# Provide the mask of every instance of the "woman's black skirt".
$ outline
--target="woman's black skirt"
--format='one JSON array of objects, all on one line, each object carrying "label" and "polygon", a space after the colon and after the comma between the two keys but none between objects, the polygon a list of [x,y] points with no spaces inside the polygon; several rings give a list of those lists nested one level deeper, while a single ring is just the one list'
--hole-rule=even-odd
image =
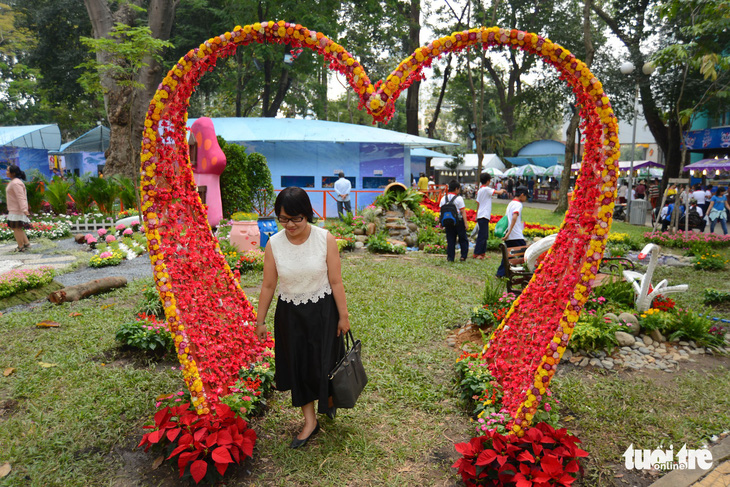
[{"label": "woman's black skirt", "polygon": [[328,402],[330,394],[328,373],[335,367],[339,350],[339,338],[336,336],[339,316],[333,296],[329,294],[318,301],[295,305],[279,298],[275,314],[275,377],[277,389],[281,391],[291,390],[293,407],[300,407],[318,399],[318,413],[325,414],[330,410]]}]

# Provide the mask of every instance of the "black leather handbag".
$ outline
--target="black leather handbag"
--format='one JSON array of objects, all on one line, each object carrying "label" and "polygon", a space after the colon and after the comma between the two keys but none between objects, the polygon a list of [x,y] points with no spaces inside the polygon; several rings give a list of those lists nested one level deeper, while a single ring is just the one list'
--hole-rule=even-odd
[{"label": "black leather handbag", "polygon": [[361,349],[362,345],[360,340],[355,340],[351,332],[349,330],[345,335],[340,337],[340,350],[345,349],[344,355],[339,361],[329,375],[333,402],[333,406],[337,408],[353,408],[358,398],[368,381],[361,359]]}]

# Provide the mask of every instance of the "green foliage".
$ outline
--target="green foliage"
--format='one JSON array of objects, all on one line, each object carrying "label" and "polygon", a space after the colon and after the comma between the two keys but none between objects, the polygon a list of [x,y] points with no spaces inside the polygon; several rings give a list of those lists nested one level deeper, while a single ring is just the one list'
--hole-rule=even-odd
[{"label": "green foliage", "polygon": [[95,201],[99,211],[105,215],[109,215],[113,213],[114,204],[118,197],[121,191],[113,178],[91,177],[88,182],[89,192],[94,201]]},{"label": "green foliage", "polygon": [[119,198],[121,203],[125,209],[136,209],[138,202],[138,192],[133,179],[120,175],[115,175],[114,178],[119,187]]},{"label": "green foliage", "polygon": [[577,322],[570,340],[570,347],[573,349],[580,349],[588,351],[595,350],[612,350],[618,343],[615,337],[615,332],[620,330],[620,326],[600,316],[583,317]]},{"label": "green foliage", "polygon": [[703,291],[703,300],[704,304],[709,305],[713,305],[725,303],[730,303],[730,292],[724,291],[708,288]]},{"label": "green foliage", "polygon": [[503,241],[501,239],[493,238],[489,238],[486,243],[486,247],[487,251],[500,251],[500,245]]},{"label": "green foliage", "polygon": [[631,308],[634,304],[634,292],[632,286],[628,282],[621,280],[617,280],[604,284],[593,289],[591,296],[595,298],[603,297],[607,303],[609,303],[620,308]]},{"label": "green foliage", "polygon": [[417,236],[417,242],[419,247],[422,245],[434,245],[445,246],[446,242],[445,235],[436,230],[433,226],[429,227],[419,228]]},{"label": "green foliage", "polygon": [[33,179],[27,182],[25,182],[27,198],[30,212],[34,214],[40,213],[45,200],[44,193],[44,188],[47,183],[46,179],[42,177],[38,179]]},{"label": "green foliage", "polygon": [[151,29],[147,26],[140,26],[134,27],[117,22],[108,35],[100,38],[80,37],[81,42],[94,53],[105,53],[108,57],[108,62],[100,63],[94,58],[81,63],[78,67],[87,70],[79,77],[78,81],[88,93],[102,92],[100,77],[111,77],[119,86],[134,88],[145,88],[142,84],[136,81],[136,75],[143,68],[149,66],[149,60],[162,61],[161,51],[165,48],[173,47],[172,43],[153,37]]},{"label": "green foliage", "polygon": [[393,205],[404,210],[411,210],[417,215],[421,214],[420,202],[423,198],[423,195],[419,192],[411,189],[401,190],[394,190],[392,189],[375,198],[374,205],[379,207],[386,211],[390,210]]},{"label": "green foliage", "polygon": [[447,253],[447,249],[446,245],[438,244],[424,244],[423,251],[428,254],[440,254],[444,255]]},{"label": "green foliage", "polygon": [[465,406],[474,408],[473,413],[474,416],[482,416],[488,412],[496,412],[495,404],[500,401],[502,394],[501,388],[489,371],[487,364],[483,363],[477,354],[463,354],[457,362],[456,367],[458,376],[457,389],[458,396],[460,400]]},{"label": "green foliage", "polygon": [[270,172],[266,158],[261,154],[257,153],[253,153],[248,156],[246,171],[246,176],[250,187],[251,195],[251,203],[253,210],[262,216],[268,216],[272,214],[274,209],[275,194]]},{"label": "green foliage", "polygon": [[370,237],[366,245],[367,249],[372,253],[391,254],[405,254],[405,247],[394,245],[387,241],[387,237],[386,234],[381,232]]},{"label": "green foliage", "polygon": [[139,314],[142,313],[146,315],[152,315],[158,318],[164,318],[165,314],[163,305],[160,299],[159,294],[153,283],[151,283],[142,289],[142,295],[135,308],[135,314]]},{"label": "green foliage", "polygon": [[486,279],[484,290],[482,296],[481,304],[485,306],[493,306],[497,304],[503,296],[506,288],[506,284],[504,279],[490,277]]},{"label": "green foliage", "polygon": [[70,196],[74,200],[77,211],[82,214],[86,214],[93,203],[90,186],[87,181],[81,178],[74,176],[72,185],[69,192]]},{"label": "green foliage", "polygon": [[230,217],[231,221],[256,221],[259,219],[259,215],[257,213],[245,212],[235,212]]},{"label": "green foliage", "polygon": [[608,242],[607,246],[607,250],[611,257],[623,257],[631,250],[630,246],[624,243],[618,243]]},{"label": "green foliage", "polygon": [[711,333],[710,331],[713,327],[712,321],[706,317],[699,314],[690,310],[682,309],[678,309],[674,315],[674,319],[665,330],[665,332],[670,340],[680,339],[687,340],[693,340],[698,344],[702,346],[720,346],[725,343],[723,330],[718,333]]},{"label": "green foliage", "polygon": [[472,323],[480,328],[487,328],[496,325],[497,321],[494,316],[492,312],[488,307],[484,306],[478,306],[473,308],[472,313],[470,319],[471,323]]},{"label": "green foliage", "polygon": [[717,271],[724,270],[728,261],[721,255],[717,253],[707,252],[701,255],[697,255],[693,261],[693,267],[698,270],[709,271]]},{"label": "green foliage", "polygon": [[161,324],[151,321],[142,320],[132,322],[124,323],[119,327],[116,333],[116,339],[124,345],[144,351],[162,353],[173,350],[173,340],[168,330]]},{"label": "green foliage", "polygon": [[668,333],[672,328],[672,324],[675,320],[675,316],[671,313],[666,311],[662,311],[652,308],[643,313],[639,317],[639,323],[646,334],[654,330],[658,330],[663,333]]},{"label": "green foliage", "polygon": [[68,195],[71,187],[71,183],[59,177],[54,177],[50,183],[46,187],[45,196],[54,211],[57,215],[65,215],[67,210]]},{"label": "green foliage", "polygon": [[225,218],[236,212],[250,212],[252,208],[250,197],[251,192],[246,174],[247,159],[248,157],[243,146],[236,144],[229,144],[222,138],[218,136],[218,142],[226,157],[226,166],[220,178],[220,187],[223,212]]}]

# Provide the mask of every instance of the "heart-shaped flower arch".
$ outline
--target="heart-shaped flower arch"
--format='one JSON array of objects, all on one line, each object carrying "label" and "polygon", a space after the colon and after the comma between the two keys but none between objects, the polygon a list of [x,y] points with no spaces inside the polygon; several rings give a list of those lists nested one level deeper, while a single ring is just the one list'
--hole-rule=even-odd
[{"label": "heart-shaped flower arch", "polygon": [[264,349],[254,334],[255,313],[225,260],[205,218],[205,211],[196,191],[186,140],[186,124],[189,99],[201,75],[212,69],[218,58],[232,54],[238,46],[255,43],[280,43],[313,49],[330,62],[330,68],[342,73],[360,97],[360,102],[377,122],[391,119],[396,99],[440,54],[472,47],[505,46],[534,54],[555,68],[577,96],[586,139],[580,176],[556,242],[485,348],[484,357],[504,391],[503,404],[513,418],[509,426],[519,436],[531,422],[571,336],[575,322],[593,286],[611,223],[616,189],[619,150],[617,121],[601,85],[586,65],[561,46],[533,33],[484,26],[444,37],[420,48],[401,63],[384,81],[373,85],[359,62],[342,47],[321,33],[284,21],[252,24],[214,37],[187,53],[163,80],[147,111],[141,159],[142,210],[154,276],[196,411],[206,414],[235,381],[240,368],[258,359]]}]

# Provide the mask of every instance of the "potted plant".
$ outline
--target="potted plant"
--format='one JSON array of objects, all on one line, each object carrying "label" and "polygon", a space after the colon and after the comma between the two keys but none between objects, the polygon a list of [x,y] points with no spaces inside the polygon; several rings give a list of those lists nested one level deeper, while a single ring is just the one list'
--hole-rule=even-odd
[{"label": "potted plant", "polygon": [[230,243],[237,248],[239,252],[255,249],[259,247],[260,239],[260,231],[258,225],[258,214],[254,213],[240,212],[235,212],[231,217],[231,231],[229,237]]}]

